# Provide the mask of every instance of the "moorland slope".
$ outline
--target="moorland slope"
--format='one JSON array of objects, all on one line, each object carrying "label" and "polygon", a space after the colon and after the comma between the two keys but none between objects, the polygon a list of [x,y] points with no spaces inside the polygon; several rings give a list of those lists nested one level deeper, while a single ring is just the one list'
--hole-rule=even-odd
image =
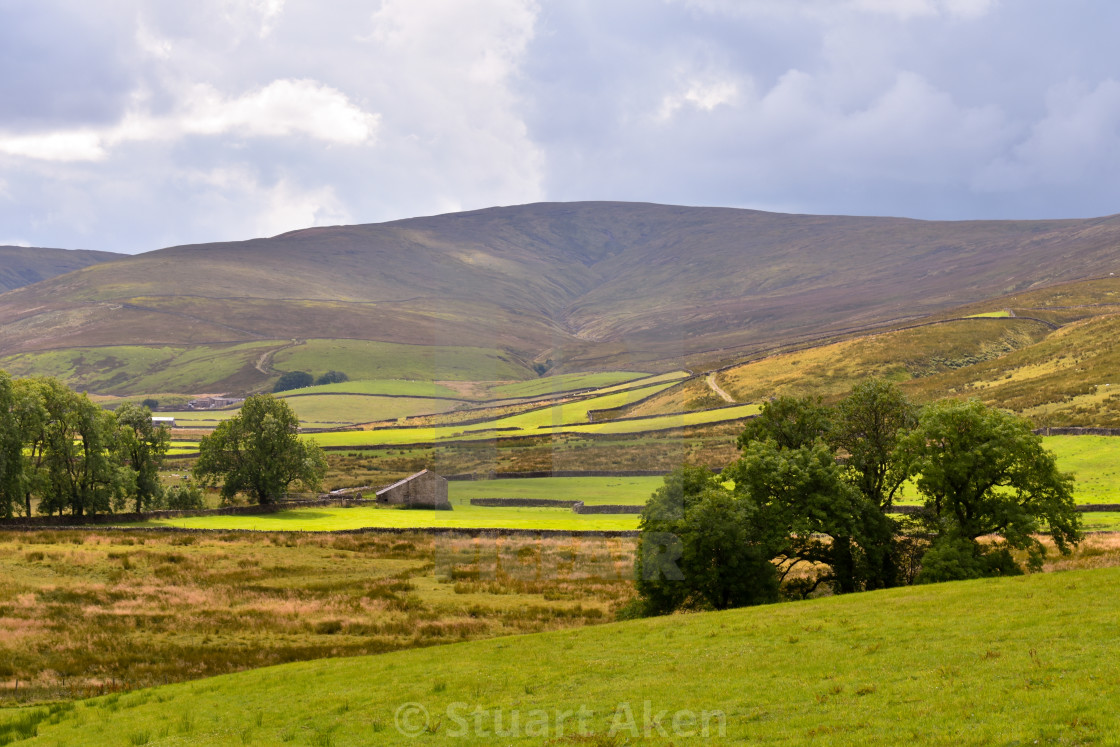
[{"label": "moorland slope", "polygon": [[[367,225],[305,229],[267,239],[174,247],[75,272],[0,295],[0,355],[82,347],[130,345],[203,345],[340,338],[428,346],[457,346],[502,352],[504,362],[530,373],[530,363],[552,359],[558,370],[659,370],[699,357],[746,355],[776,341],[807,340],[921,317],[956,306],[1060,282],[1107,275],[1120,265],[1120,216],[1086,220],[934,222],[892,218],[789,215],[748,210],[602,202],[533,204]],[[246,355],[235,381],[243,386],[264,383],[271,371]]]},{"label": "moorland slope", "polygon": [[92,265],[104,262],[122,259],[128,255],[89,250],[74,250],[34,247],[12,246],[0,246],[0,293],[17,288],[29,285]]}]

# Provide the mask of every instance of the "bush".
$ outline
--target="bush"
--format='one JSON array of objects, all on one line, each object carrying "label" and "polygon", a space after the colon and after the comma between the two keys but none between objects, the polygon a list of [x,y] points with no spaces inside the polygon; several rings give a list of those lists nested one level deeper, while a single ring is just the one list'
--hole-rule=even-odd
[{"label": "bush", "polygon": [[919,584],[1000,576],[1022,575],[1023,571],[1011,555],[1007,547],[1000,545],[983,546],[969,538],[945,537],[935,542],[922,558],[920,571],[914,581]]},{"label": "bush", "polygon": [[315,385],[322,385],[347,382],[349,379],[348,375],[343,372],[330,370],[315,380]]},{"label": "bush", "polygon": [[202,489],[190,484],[183,484],[172,487],[166,491],[166,508],[173,510],[193,510],[205,508]]},{"label": "bush", "polygon": [[308,387],[314,385],[314,380],[311,374],[301,371],[291,371],[283,373],[274,386],[272,391],[275,393]]},{"label": "bush", "polygon": [[147,398],[141,401],[141,407],[145,407],[152,411],[156,411],[159,406],[159,400],[152,398]]}]

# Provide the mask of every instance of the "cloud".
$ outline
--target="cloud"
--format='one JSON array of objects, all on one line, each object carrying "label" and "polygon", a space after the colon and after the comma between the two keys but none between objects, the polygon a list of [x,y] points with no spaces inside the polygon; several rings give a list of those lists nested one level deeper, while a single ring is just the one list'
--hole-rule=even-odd
[{"label": "cloud", "polygon": [[674,0],[687,6],[706,12],[756,17],[763,16],[798,16],[804,18],[822,20],[833,20],[857,13],[889,16],[902,20],[943,16],[973,19],[984,16],[995,8],[999,0]]},{"label": "cloud", "polygon": [[274,137],[301,135],[331,143],[350,145],[368,144],[374,140],[379,120],[378,115],[365,112],[354,105],[339,91],[311,80],[277,80],[258,90],[235,98],[224,98],[209,84],[196,84],[183,94],[180,110],[169,116],[154,116],[144,110],[130,111],[117,125],[98,131],[86,129],[49,132],[27,135],[0,135],[0,152],[31,158],[56,161],[99,161],[107,158],[107,151],[121,143],[155,140],[172,140],[188,136],[214,136],[232,134],[238,137]]},{"label": "cloud", "polygon": [[50,161],[102,161],[107,155],[103,141],[103,137],[96,132],[88,130],[74,130],[18,136],[0,136],[0,153],[28,158]]},{"label": "cloud", "polygon": [[610,199],[771,208],[816,213],[896,214],[932,218],[1076,216],[1117,212],[1120,196],[1120,89],[1110,33],[1120,21],[1120,6],[1088,0],[762,0],[386,0],[339,0],[326,6],[306,0],[200,0],[190,5],[134,0],[95,4],[58,1],[5,5],[0,14],[0,101],[0,168],[8,188],[0,198],[1,225],[32,244],[137,251],[174,243],[242,238],[322,222],[370,222],[455,210],[543,200]]},{"label": "cloud", "polygon": [[701,80],[697,79],[688,83],[682,91],[667,95],[663,98],[657,114],[658,119],[667,120],[683,107],[687,105],[702,111],[709,112],[718,106],[733,103],[739,97],[739,84],[734,80],[729,79],[719,80]]}]

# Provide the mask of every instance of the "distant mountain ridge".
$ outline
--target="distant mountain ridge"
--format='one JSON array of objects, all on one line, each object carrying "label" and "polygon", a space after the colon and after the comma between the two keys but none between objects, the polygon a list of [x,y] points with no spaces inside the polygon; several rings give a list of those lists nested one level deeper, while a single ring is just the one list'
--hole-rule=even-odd
[{"label": "distant mountain ridge", "polygon": [[0,293],[32,284],[98,263],[120,259],[128,255],[97,251],[15,246],[1,245],[0,250]]},{"label": "distant mountain ridge", "polygon": [[894,218],[792,215],[726,208],[683,207],[637,203],[586,202],[530,204],[366,225],[310,228],[266,239],[173,247],[85,268],[0,295],[0,354],[96,345],[191,344],[318,338],[344,338],[429,345],[459,345],[504,350],[524,360],[555,360],[559,369],[666,367],[697,356],[736,355],[782,340],[826,335],[918,317],[971,302],[1120,270],[1120,216],[1083,220],[934,222]]}]

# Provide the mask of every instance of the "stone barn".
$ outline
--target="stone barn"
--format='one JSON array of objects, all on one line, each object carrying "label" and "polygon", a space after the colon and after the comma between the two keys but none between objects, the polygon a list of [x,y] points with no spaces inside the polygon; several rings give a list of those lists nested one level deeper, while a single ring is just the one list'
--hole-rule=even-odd
[{"label": "stone barn", "polygon": [[425,469],[376,492],[376,501],[384,503],[418,508],[452,510],[448,497],[448,481],[440,475]]}]

